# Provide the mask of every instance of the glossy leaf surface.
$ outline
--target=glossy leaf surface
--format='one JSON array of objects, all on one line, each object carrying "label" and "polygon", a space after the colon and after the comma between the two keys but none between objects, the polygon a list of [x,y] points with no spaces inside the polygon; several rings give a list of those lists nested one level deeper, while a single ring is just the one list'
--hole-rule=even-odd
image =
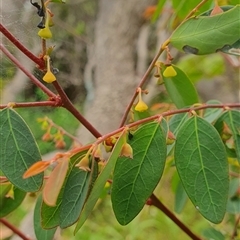
[{"label": "glossy leaf surface", "polygon": [[133,160],[126,157],[119,157],[115,167],[113,178],[112,191],[111,196],[113,209],[118,222],[123,225],[127,224],[135,218],[142,209],[158,183],[162,175],[165,164],[166,156],[166,140],[164,132],[159,123],[155,122],[143,125],[133,134],[133,138],[129,142],[133,150]]},{"label": "glossy leaf surface", "polygon": [[212,125],[200,117],[195,116],[187,120],[181,128],[178,133],[175,148],[175,162],[178,173],[186,192],[198,211],[207,219],[213,223],[217,223],[221,222],[224,216],[226,209],[229,182],[228,177],[228,168],[227,157],[224,145],[217,131]]},{"label": "glossy leaf surface", "polygon": [[27,179],[23,179],[23,175],[28,168],[36,162],[40,160],[41,156],[38,147],[34,138],[28,126],[19,114],[15,111],[11,109],[7,108],[0,111],[0,160],[0,168],[6,176],[15,186],[24,191],[29,192],[33,192],[37,191],[41,187],[43,179],[43,175],[42,173],[36,176],[31,177]]}]

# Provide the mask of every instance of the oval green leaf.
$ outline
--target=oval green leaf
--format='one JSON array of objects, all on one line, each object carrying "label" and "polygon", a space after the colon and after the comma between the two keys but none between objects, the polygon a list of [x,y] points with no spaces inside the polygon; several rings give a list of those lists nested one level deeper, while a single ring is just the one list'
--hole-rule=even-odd
[{"label": "oval green leaf", "polygon": [[119,138],[114,147],[108,160],[106,165],[102,171],[99,175],[94,184],[87,200],[80,215],[79,221],[78,222],[74,231],[75,234],[81,227],[85,222],[88,217],[92,211],[103,190],[107,180],[109,177],[116,163],[118,157],[121,152],[121,149],[124,142],[124,138],[126,137],[126,132],[124,131]]},{"label": "oval green leaf", "polygon": [[225,12],[212,16],[203,16],[193,17],[187,20],[182,24],[175,30],[170,38],[171,44],[178,49],[187,52],[199,55],[210,54],[218,51],[234,44],[239,40],[240,32],[240,5],[236,5],[236,6]]},{"label": "oval green leaf", "polygon": [[178,173],[186,192],[198,211],[207,219],[213,223],[217,223],[221,222],[224,216],[226,209],[229,182],[228,177],[228,166],[227,157],[224,145],[216,129],[208,122],[200,117],[195,116],[187,120],[178,132],[175,148],[175,162]]},{"label": "oval green leaf", "polygon": [[[203,114],[204,119],[210,123],[212,123],[222,114],[223,110],[222,108],[207,108],[204,112],[204,116]],[[207,104],[214,104],[218,105],[222,104],[222,103],[216,100],[210,100],[205,103]]]},{"label": "oval green leaf", "polygon": [[19,114],[11,109],[7,108],[0,111],[0,155],[0,168],[5,175],[13,185],[24,191],[29,192],[34,192],[39,190],[42,185],[43,179],[43,173],[37,175],[26,179],[22,177],[26,170],[37,161],[41,160],[41,156],[36,142],[28,126]]},{"label": "oval green leaf", "polygon": [[[173,65],[172,65],[176,71],[177,75],[173,77],[165,77],[163,76],[164,83],[169,95],[173,102],[177,107],[177,108],[181,108],[192,105],[199,102],[197,92],[193,84],[186,74],[179,68],[177,66]],[[162,71],[164,71],[166,67],[163,67]]]},{"label": "oval green leaf", "polygon": [[[26,192],[23,191],[19,189],[14,186],[13,187],[13,196],[11,197],[7,197],[6,195],[1,199],[0,200],[0,207],[1,209],[0,214],[0,218],[1,218],[7,215],[13,211],[19,206],[20,206],[26,195]],[[2,186],[1,187],[2,189]]]},{"label": "oval green leaf", "polygon": [[60,227],[63,228],[70,226],[75,223],[78,219],[85,202],[89,191],[91,181],[91,177],[93,173],[93,171],[98,172],[98,164],[94,161],[96,160],[92,160],[93,165],[92,168],[91,172],[85,171],[82,170],[77,167],[74,167],[69,175],[66,183],[61,206],[60,219]]},{"label": "oval green leaf", "polygon": [[47,230],[42,228],[41,221],[41,209],[42,199],[42,195],[40,195],[37,200],[36,203],[34,210],[34,230],[37,240],[50,240],[54,239],[54,235],[57,229],[56,227],[52,229]]},{"label": "oval green leaf", "polygon": [[43,202],[42,201],[41,210],[41,217],[42,221],[41,222],[44,229],[48,229],[53,228],[59,225],[60,225],[60,221],[61,205],[63,200],[63,196],[65,189],[65,187],[68,177],[71,173],[72,169],[74,168],[76,163],[86,154],[86,151],[84,151],[76,154],[71,157],[70,160],[67,174],[61,189],[57,199],[56,206],[53,207],[49,206]]},{"label": "oval green leaf", "polygon": [[143,125],[133,134],[133,138],[129,142],[133,150],[133,160],[126,157],[119,157],[116,164],[114,171],[111,196],[113,209],[118,222],[122,225],[126,225],[135,218],[142,209],[158,183],[162,175],[165,164],[166,156],[166,140],[164,132],[158,122],[154,122]]},{"label": "oval green leaf", "polygon": [[213,228],[206,228],[208,229],[204,229],[202,233],[202,234],[206,240],[224,240],[226,239],[224,235],[219,231]]},{"label": "oval green leaf", "polygon": [[218,131],[221,135],[222,132],[223,124],[224,121],[230,129],[232,133],[232,135],[234,142],[234,146],[238,161],[239,161],[240,164],[240,111],[234,110],[230,110],[226,111],[219,117],[214,126]]}]

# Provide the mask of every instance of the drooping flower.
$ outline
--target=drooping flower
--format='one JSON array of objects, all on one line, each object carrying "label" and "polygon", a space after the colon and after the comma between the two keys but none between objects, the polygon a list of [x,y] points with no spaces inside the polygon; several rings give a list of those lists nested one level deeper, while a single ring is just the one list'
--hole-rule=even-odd
[{"label": "drooping flower", "polygon": [[131,144],[125,143],[124,143],[122,147],[120,155],[123,156],[127,157],[132,159],[133,157],[133,150],[131,146],[129,145]]},{"label": "drooping flower", "polygon": [[51,83],[56,80],[56,78],[54,74],[50,71],[47,71],[43,78],[44,81],[48,83]]},{"label": "drooping flower", "polygon": [[89,166],[90,163],[88,154],[86,154],[80,161],[79,163],[75,165],[75,166],[84,171],[86,171],[90,172],[91,170]]},{"label": "drooping flower", "polygon": [[45,75],[43,76],[43,80],[48,83],[51,83],[56,80],[56,79],[55,75],[51,72],[50,63],[50,58],[47,54],[46,56],[47,64],[47,71]]},{"label": "drooping flower", "polygon": [[51,17],[49,12],[47,10],[46,13],[46,17],[45,26],[44,28],[39,30],[38,34],[41,38],[46,39],[52,38],[52,33],[49,27],[51,23]]},{"label": "drooping flower", "polygon": [[148,108],[147,104],[142,100],[142,96],[141,95],[142,91],[140,87],[138,90],[139,96],[138,95],[139,99],[139,100],[135,107],[135,110],[139,112],[143,112],[147,110]]},{"label": "drooping flower", "polygon": [[172,133],[174,132],[168,131],[167,136],[167,143],[166,141],[167,145],[169,145],[173,144],[173,143],[176,139],[175,135]]}]

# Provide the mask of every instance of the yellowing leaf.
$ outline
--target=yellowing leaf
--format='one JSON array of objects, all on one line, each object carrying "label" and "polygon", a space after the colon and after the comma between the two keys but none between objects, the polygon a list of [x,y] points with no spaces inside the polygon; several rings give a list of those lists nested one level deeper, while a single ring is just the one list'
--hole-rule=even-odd
[{"label": "yellowing leaf", "polygon": [[46,170],[50,164],[50,162],[46,161],[41,161],[37,162],[34,164],[24,173],[23,178],[25,179],[29,177],[34,176]]},{"label": "yellowing leaf", "polygon": [[69,163],[68,159],[62,159],[54,169],[51,174],[48,180],[47,180],[43,190],[43,200],[47,205],[51,206],[55,206],[60,191],[65,179],[67,173],[68,167],[68,163]]}]

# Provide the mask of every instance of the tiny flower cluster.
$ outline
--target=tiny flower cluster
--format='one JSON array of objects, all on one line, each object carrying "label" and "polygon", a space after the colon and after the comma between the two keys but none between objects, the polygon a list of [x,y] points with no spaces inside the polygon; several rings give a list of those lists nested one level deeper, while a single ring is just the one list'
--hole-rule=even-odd
[{"label": "tiny flower cluster", "polygon": [[[46,142],[50,142],[51,141],[55,143],[55,147],[58,149],[64,149],[66,146],[66,144],[64,140],[64,132],[54,124],[54,127],[51,120],[46,117],[44,118],[42,118],[38,119],[38,122],[41,122],[42,129],[46,131],[42,137],[42,140]],[[52,128],[58,129],[56,133],[51,133],[53,132]]]}]

